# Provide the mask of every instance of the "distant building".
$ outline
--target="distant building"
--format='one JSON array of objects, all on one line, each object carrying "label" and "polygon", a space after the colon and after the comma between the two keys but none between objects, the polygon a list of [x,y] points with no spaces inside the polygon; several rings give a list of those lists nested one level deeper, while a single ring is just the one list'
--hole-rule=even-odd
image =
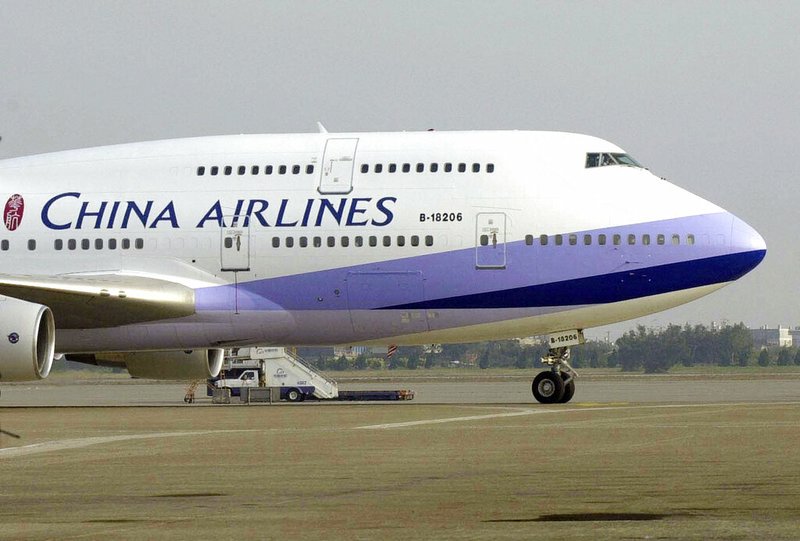
[{"label": "distant building", "polygon": [[758,329],[750,329],[755,347],[791,347],[793,344],[793,333],[797,332],[798,338],[798,343],[800,343],[800,328],[792,331],[787,327],[770,328],[764,326]]},{"label": "distant building", "polygon": [[792,339],[792,345],[796,346],[800,345],[800,327],[796,327],[793,329],[789,329],[789,333]]}]

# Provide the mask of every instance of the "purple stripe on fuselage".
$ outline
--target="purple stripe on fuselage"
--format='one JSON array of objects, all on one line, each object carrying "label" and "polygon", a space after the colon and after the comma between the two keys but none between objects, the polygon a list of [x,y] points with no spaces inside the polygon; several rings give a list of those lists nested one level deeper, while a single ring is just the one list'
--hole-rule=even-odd
[{"label": "purple stripe on fuselage", "polygon": [[[647,277],[647,269],[657,268],[665,272],[696,273],[727,266],[750,269],[763,257],[763,253],[727,260],[732,255],[730,245],[734,217],[727,212],[587,231],[568,232],[577,236],[577,244],[570,246],[568,233],[564,233],[564,245],[555,245],[551,234],[549,245],[541,246],[537,237],[531,246],[522,241],[506,243],[506,267],[501,269],[476,268],[476,247],[421,256],[391,260],[296,275],[245,282],[238,285],[239,310],[363,310],[402,306],[449,307],[483,307],[487,298],[497,296],[497,302],[490,303],[491,307],[536,306],[606,302],[637,296],[641,296],[736,279],[742,272],[716,272],[699,280],[661,280],[659,286],[649,293],[646,279],[635,289],[626,288],[627,293],[620,295],[619,288],[612,288],[602,295],[591,293],[588,298],[604,300],[586,300],[586,291],[568,302],[550,302],[550,296],[540,287],[591,279],[585,284],[604,288],[629,272],[632,276]],[[398,282],[397,272],[414,282],[403,285],[410,293],[398,303],[395,295],[384,297],[374,288],[380,286],[380,279],[365,280],[370,284],[378,284],[366,293],[352,290],[353,275],[376,274],[386,278],[387,288]],[[197,311],[231,309],[234,285],[197,289],[196,294]],[[650,234],[650,245],[641,245],[643,234]],[[622,243],[614,246],[612,239],[615,234],[621,235]],[[606,245],[597,245],[598,235],[606,235]],[[680,236],[680,245],[672,245],[672,234]],[[695,245],[687,245],[686,240],[689,234],[694,235]],[[519,294],[525,290],[538,291],[533,297]],[[627,235],[635,235],[636,244],[628,245]],[[591,235],[592,244],[584,245],[584,235]],[[664,235],[665,245],[657,244],[658,234]],[[454,300],[469,298],[477,302],[460,303]],[[305,257],[311,248],[298,254]],[[351,250],[368,250],[351,246]]]}]

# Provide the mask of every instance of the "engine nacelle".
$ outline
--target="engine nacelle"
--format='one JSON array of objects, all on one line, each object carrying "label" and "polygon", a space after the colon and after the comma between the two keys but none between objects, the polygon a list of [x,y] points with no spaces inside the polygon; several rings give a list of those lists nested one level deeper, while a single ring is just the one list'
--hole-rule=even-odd
[{"label": "engine nacelle", "polygon": [[126,368],[132,377],[166,380],[192,380],[207,379],[218,375],[222,367],[224,353],[224,349],[210,349],[208,350],[171,351],[135,352],[122,354]]},{"label": "engine nacelle", "polygon": [[28,381],[46,378],[50,371],[54,359],[55,347],[55,326],[52,311],[45,306],[9,297],[0,296],[0,381]]}]

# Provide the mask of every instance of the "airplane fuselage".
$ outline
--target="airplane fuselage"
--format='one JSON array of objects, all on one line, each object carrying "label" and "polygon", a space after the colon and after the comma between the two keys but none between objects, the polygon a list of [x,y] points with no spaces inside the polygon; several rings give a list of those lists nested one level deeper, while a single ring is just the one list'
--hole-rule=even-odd
[{"label": "airplane fuselage", "polygon": [[57,352],[78,352],[183,349],[239,345],[410,344],[484,340],[588,328],[646,315],[693,300],[737,279],[758,264],[765,254],[764,240],[745,223],[719,207],[660,178],[634,163],[600,164],[603,156],[627,156],[617,146],[594,137],[552,132],[427,132],[224,136],[118,145],[0,161],[0,183],[8,200],[0,233],[0,273],[12,276],[48,276],[89,280],[95,276],[179,284],[192,294],[193,313],[164,311],[131,323],[103,325],[104,313],[83,307],[80,319],[54,309]]}]

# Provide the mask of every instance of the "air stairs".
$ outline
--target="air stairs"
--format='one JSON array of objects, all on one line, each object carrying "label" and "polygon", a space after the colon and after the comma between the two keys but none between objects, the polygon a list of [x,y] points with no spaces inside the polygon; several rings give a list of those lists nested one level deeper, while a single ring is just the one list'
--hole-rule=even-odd
[{"label": "air stairs", "polygon": [[315,367],[310,363],[283,347],[249,347],[230,351],[226,358],[226,368],[251,368],[255,366],[263,367],[264,382],[267,387],[298,386],[302,382],[306,382],[305,386],[314,386],[313,396],[320,399],[333,399],[338,397],[338,385],[336,381],[326,377]]}]

